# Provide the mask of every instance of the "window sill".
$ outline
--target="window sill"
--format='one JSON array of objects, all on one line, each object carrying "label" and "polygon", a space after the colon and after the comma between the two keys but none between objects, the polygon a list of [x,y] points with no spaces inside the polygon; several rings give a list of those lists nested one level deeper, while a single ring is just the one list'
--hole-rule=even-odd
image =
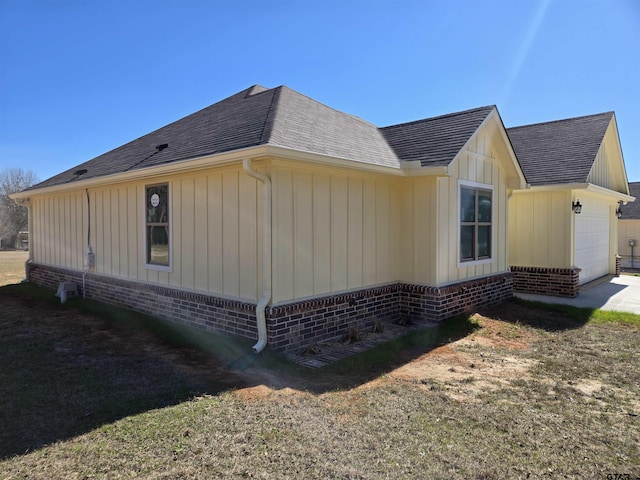
[{"label": "window sill", "polygon": [[481,260],[458,262],[458,268],[474,267],[475,266],[489,264],[494,262],[495,261],[492,257],[487,259],[481,259]]},{"label": "window sill", "polygon": [[149,264],[145,264],[144,267],[145,269],[150,270],[165,272],[169,272],[170,273],[173,271],[172,266],[168,266]]}]

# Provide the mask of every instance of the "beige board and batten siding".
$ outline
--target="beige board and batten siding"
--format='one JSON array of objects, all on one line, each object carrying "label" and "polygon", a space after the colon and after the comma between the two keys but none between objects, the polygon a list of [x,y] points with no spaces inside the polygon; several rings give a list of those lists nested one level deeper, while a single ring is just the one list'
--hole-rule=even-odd
[{"label": "beige board and batten siding", "polygon": [[612,119],[606,131],[595,160],[590,171],[587,179],[587,183],[603,187],[613,191],[627,193],[627,182],[619,139],[615,121]]},{"label": "beige board and batten siding", "polygon": [[635,244],[633,248],[633,268],[640,268],[640,219],[619,219],[618,242],[618,252],[622,257],[621,261],[622,266],[628,268],[632,266],[632,261],[631,257],[632,253],[632,248],[628,241],[633,240]]},{"label": "beige board and batten siding", "polygon": [[[409,257],[402,260],[401,280],[410,283],[439,286],[508,271],[507,204],[510,178],[514,187],[517,177],[509,152],[493,119],[478,130],[448,167],[447,175],[435,177],[413,177],[406,180],[403,186],[402,202],[403,214],[402,254]],[[459,244],[460,240],[459,231],[459,180],[492,187],[492,235],[491,260],[486,262],[460,262]]]},{"label": "beige board and batten siding", "polygon": [[30,199],[31,206],[30,211],[32,224],[30,256],[33,261],[50,265],[64,266],[73,269],[82,269],[86,252],[87,226],[87,202],[85,190],[77,190],[52,197],[34,197]]},{"label": "beige board and batten siding", "polygon": [[509,240],[510,264],[518,266],[534,266],[554,268],[568,268],[573,266],[572,230],[574,226],[574,214],[571,209],[571,192],[567,190],[533,192],[525,190],[515,192],[510,198],[509,211]]},{"label": "beige board and batten siding", "polygon": [[273,159],[271,171],[273,190],[272,218],[273,224],[273,303],[339,292],[397,281],[397,242],[400,232],[398,197],[395,193],[399,179],[393,176],[352,171],[336,167],[314,166]]},{"label": "beige board and batten siding", "polygon": [[[91,242],[96,258],[95,273],[191,290],[256,301],[258,297],[259,254],[258,239],[262,227],[258,215],[262,202],[257,182],[243,172],[240,167],[232,166],[167,177],[158,177],[145,182],[134,182],[89,189],[91,208]],[[88,211],[85,190],[44,197],[34,196],[32,200],[34,247],[32,257],[34,262],[83,271],[86,251]],[[169,183],[171,207],[171,266],[166,272],[145,266],[144,219],[145,186]]]}]

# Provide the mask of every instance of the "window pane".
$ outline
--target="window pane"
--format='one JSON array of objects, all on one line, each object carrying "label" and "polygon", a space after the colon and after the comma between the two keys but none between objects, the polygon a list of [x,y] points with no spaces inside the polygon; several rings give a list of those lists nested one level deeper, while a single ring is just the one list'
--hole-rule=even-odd
[{"label": "window pane", "polygon": [[478,222],[491,222],[492,204],[492,199],[490,191],[478,191]]},{"label": "window pane", "polygon": [[147,264],[169,266],[169,241],[170,237],[169,230],[169,186],[165,184],[161,185],[151,186],[146,188],[146,203],[145,207],[146,217],[146,257]]},{"label": "window pane", "polygon": [[147,223],[168,223],[168,185],[162,185],[160,186],[148,187],[146,193]]},{"label": "window pane", "polygon": [[462,222],[475,222],[475,190],[470,189],[466,188],[461,188],[460,203],[460,214]]},{"label": "window pane", "polygon": [[147,229],[148,248],[147,257],[148,264],[163,265],[169,265],[169,244],[168,227],[162,226],[148,226]]},{"label": "window pane", "polygon": [[485,258],[490,257],[491,249],[491,226],[478,226],[478,258]]},{"label": "window pane", "polygon": [[474,236],[475,230],[475,226],[461,226],[461,233],[460,250],[461,260],[473,260],[474,258],[473,246],[475,242]]}]

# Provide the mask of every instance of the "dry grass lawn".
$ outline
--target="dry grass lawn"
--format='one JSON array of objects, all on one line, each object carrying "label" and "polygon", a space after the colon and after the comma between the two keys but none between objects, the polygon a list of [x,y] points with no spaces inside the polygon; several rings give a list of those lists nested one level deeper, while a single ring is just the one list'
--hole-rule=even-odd
[{"label": "dry grass lawn", "polygon": [[18,251],[0,250],[0,286],[12,284],[21,282],[25,277],[25,263],[28,257],[28,252],[24,251]]},{"label": "dry grass lawn", "polygon": [[0,479],[184,479],[218,478],[473,479],[556,478],[582,479],[637,478],[640,474],[640,320],[632,315],[603,319],[582,311],[532,307],[511,303],[451,321],[435,335],[422,333],[321,370],[310,371],[293,367],[269,352],[243,371],[234,369],[219,354],[222,343],[199,341],[208,351],[179,346],[139,325],[135,316],[72,299],[64,306],[51,299],[52,294],[26,285],[0,287]]}]

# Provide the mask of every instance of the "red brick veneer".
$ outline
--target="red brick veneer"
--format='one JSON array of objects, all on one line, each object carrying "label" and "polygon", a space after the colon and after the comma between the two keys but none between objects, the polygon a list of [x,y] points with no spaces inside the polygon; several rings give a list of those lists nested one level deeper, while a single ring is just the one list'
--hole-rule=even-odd
[{"label": "red brick veneer", "polygon": [[[414,322],[439,322],[457,314],[471,311],[476,307],[500,303],[511,298],[513,293],[513,281],[511,272],[467,281],[439,288],[401,283],[396,283],[267,307],[266,313],[269,348],[286,351],[305,347],[312,343],[338,339],[352,326],[363,331],[372,327],[375,319],[393,321],[403,317]],[[60,282],[75,282],[82,294],[89,298],[225,335],[257,339],[255,303],[184,291],[179,289],[90,273],[86,275],[83,289],[83,272],[31,263],[29,277],[32,282],[54,290]]]},{"label": "red brick veneer", "polygon": [[567,297],[576,297],[579,292],[579,273],[581,269],[577,267],[565,268],[531,267],[512,266],[511,270],[514,280],[514,291],[518,292]]}]

